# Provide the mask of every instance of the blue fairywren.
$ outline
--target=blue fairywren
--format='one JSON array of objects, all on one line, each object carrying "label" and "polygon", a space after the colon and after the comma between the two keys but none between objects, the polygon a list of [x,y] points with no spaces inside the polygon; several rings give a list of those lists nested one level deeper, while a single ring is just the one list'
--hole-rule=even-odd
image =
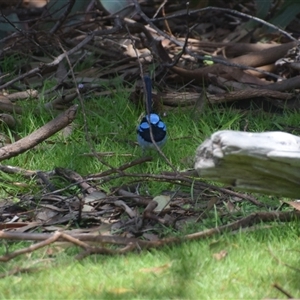
[{"label": "blue fairywren", "polygon": [[[164,145],[167,139],[166,128],[165,124],[157,114],[153,112],[152,105],[152,85],[150,77],[145,75],[144,79],[146,90],[146,115],[145,115],[137,128],[137,140],[139,144],[143,150],[151,148],[156,150],[156,148],[153,142],[158,146],[161,147]],[[152,131],[152,137],[150,136]],[[150,129],[151,126],[151,131]]]}]

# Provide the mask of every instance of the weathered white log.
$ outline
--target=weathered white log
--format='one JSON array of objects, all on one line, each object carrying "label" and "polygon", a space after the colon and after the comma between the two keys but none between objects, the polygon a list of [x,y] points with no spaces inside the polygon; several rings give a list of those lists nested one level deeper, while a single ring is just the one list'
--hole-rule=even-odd
[{"label": "weathered white log", "polygon": [[196,153],[195,163],[195,167],[200,177],[208,178],[214,180],[230,185],[238,189],[261,193],[279,195],[285,197],[300,198],[300,137],[288,133],[280,132],[274,132],[252,133],[226,130],[216,132],[199,146]]}]

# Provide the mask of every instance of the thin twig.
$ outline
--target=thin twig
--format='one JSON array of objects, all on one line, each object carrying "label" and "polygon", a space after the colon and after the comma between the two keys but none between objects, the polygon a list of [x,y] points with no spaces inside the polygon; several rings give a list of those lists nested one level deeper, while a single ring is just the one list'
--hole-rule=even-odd
[{"label": "thin twig", "polygon": [[95,35],[95,33],[90,34],[92,35],[86,35],[88,36],[73,48],[68,51],[63,53],[58,56],[51,62],[32,69],[24,74],[20,75],[0,86],[0,89],[4,89],[8,87],[14,83],[23,79],[29,76],[31,76],[37,73],[41,72],[46,69],[51,68],[58,65],[62,60],[68,56],[72,55],[93,39]]},{"label": "thin twig", "polygon": [[56,241],[61,237],[61,233],[59,232],[55,232],[54,234],[48,237],[48,238],[41,242],[40,243],[34,244],[26,248],[21,249],[16,251],[9,254],[4,255],[0,257],[0,261],[5,262],[6,262],[18,256],[26,253],[30,253],[40,248],[47,246]]},{"label": "thin twig", "polygon": [[273,286],[275,288],[283,294],[289,298],[287,299],[295,299],[291,294],[286,291],[280,286],[276,283],[274,283]]},{"label": "thin twig", "polygon": [[[134,2],[137,12],[149,25],[151,27],[159,34],[171,41],[176,45],[183,47],[184,43],[180,42],[176,39],[158,28],[158,27],[153,24],[153,20],[147,17],[147,16],[141,9],[139,4],[137,0],[131,0]],[[252,70],[257,72],[271,77],[277,79],[281,79],[281,76],[265,71],[251,67],[243,65],[232,63],[227,61],[223,59],[219,59],[214,57],[210,57],[210,60],[216,63],[232,67],[236,67],[243,70]],[[207,59],[207,57],[199,55],[190,50],[187,46],[186,48],[186,53],[202,61]],[[164,63],[164,65],[168,66],[170,62],[166,62],[168,63]],[[183,14],[186,15],[186,13]],[[294,37],[293,40],[295,40]],[[159,19],[154,19],[157,20]]]},{"label": "thin twig", "polygon": [[75,3],[75,0],[69,0],[66,8],[64,13],[62,14],[60,18],[52,28],[50,31],[50,34],[54,34],[62,25],[65,21],[67,17],[71,11]]},{"label": "thin twig", "polygon": [[28,34],[21,29],[19,28],[12,22],[2,13],[1,12],[1,16],[5,19],[6,22],[12,26],[15,30],[16,31],[20,33],[23,37],[27,39],[35,45],[40,49],[42,50],[42,52],[46,54],[46,55],[52,59],[53,59],[53,56],[43,47],[37,42],[28,35],[30,34]]},{"label": "thin twig", "polygon": [[[273,29],[278,31],[290,39],[297,42],[297,38],[295,38],[286,31],[282,29],[277,26],[270,23],[257,17],[244,13],[234,10],[225,8],[215,7],[214,7],[209,6],[204,8],[193,10],[189,10],[189,14],[187,15],[192,15],[200,12],[213,11],[221,11],[229,13],[235,15],[253,20],[266,26]],[[178,12],[167,16],[167,17],[156,18],[148,19],[152,22],[157,22],[181,16],[186,16],[187,14],[186,12],[182,11],[181,10],[178,14]],[[134,0],[133,0],[135,4],[137,2]],[[140,13],[140,9],[136,9],[139,11]]]},{"label": "thin twig", "polygon": [[298,274],[300,270],[300,269],[288,264],[287,264],[277,257],[273,252],[270,247],[269,245],[269,251],[271,255],[277,262],[277,263],[285,266],[297,272]]},{"label": "thin twig", "polygon": [[77,85],[75,75],[73,71],[73,67],[70,61],[68,53],[65,51],[61,43],[59,43],[60,47],[66,55],[65,56],[67,61],[70,68],[72,78],[74,85],[75,83],[75,88],[76,92],[81,104],[81,108],[84,122],[85,138],[88,143],[90,148],[95,157],[104,165],[112,170],[115,170],[116,172],[120,172],[120,171],[102,159],[97,153],[94,146],[93,145],[90,133],[89,133],[87,117],[85,109],[85,105],[80,92]]}]

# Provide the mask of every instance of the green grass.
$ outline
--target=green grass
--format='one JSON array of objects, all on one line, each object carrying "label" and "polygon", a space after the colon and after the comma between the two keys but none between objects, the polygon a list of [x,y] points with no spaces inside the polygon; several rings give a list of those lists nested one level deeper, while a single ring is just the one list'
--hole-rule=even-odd
[{"label": "green grass", "polygon": [[[50,170],[58,166],[72,169],[83,175],[100,172],[108,169],[94,157],[84,157],[83,153],[91,153],[91,148],[98,152],[114,152],[113,156],[103,159],[112,166],[117,167],[131,160],[142,156],[141,150],[136,144],[136,132],[137,120],[142,112],[128,101],[129,94],[122,92],[122,86],[117,86],[119,92],[110,97],[91,97],[84,100],[85,109],[87,117],[88,131],[91,138],[91,145],[86,141],[83,123],[83,115],[80,107],[74,124],[74,128],[71,136],[65,137],[58,133],[28,152],[6,161],[5,163],[22,167],[26,169],[39,170]],[[189,162],[194,156],[197,146],[215,131],[224,129],[243,130],[246,119],[248,123],[248,131],[255,131],[278,130],[274,124],[284,122],[284,116],[270,114],[267,119],[262,111],[259,115],[257,112],[245,114],[233,109],[206,108],[198,120],[194,121],[191,117],[192,112],[179,109],[168,113],[164,120],[167,124],[168,132],[168,141],[163,150],[176,169],[182,170],[192,166]],[[30,111],[21,119],[17,130],[18,136],[24,137],[54,117],[45,112],[35,117]],[[150,163],[132,168],[134,172],[155,173],[172,170],[157,153],[152,152],[154,160]],[[286,119],[300,118],[296,112],[294,114],[289,113]],[[159,189],[163,189],[165,184],[159,184]]]},{"label": "green grass", "polygon": [[[152,299],[241,299],[284,298],[272,285],[276,283],[295,297],[300,297],[299,283],[300,273],[289,268],[278,262],[276,258],[294,267],[300,267],[299,256],[299,223],[295,222],[285,225],[276,224],[271,228],[258,230],[254,232],[240,232],[236,234],[227,234],[209,239],[185,243],[179,246],[167,247],[158,250],[146,251],[140,254],[135,253],[124,256],[115,257],[91,256],[79,262],[73,260],[74,250],[68,250],[60,254],[48,256],[46,250],[42,250],[20,261],[18,266],[43,266],[45,269],[36,273],[22,274],[5,278],[0,280],[0,299]],[[219,261],[212,256],[223,250],[227,251],[227,256]],[[12,261],[9,265],[16,265]],[[40,263],[36,263],[40,257]]]},{"label": "green grass", "polygon": [[[49,250],[44,249],[37,252],[0,265],[2,272],[18,267],[41,266],[46,269],[35,273],[23,274],[0,279],[0,299],[7,299],[147,299],[157,299],[184,298],[188,299],[245,298],[283,298],[281,294],[273,288],[272,284],[277,283],[296,297],[300,297],[299,282],[300,274],[277,262],[270,253],[270,249],[278,258],[295,267],[299,266],[299,224],[295,222],[290,224],[274,224],[273,228],[259,230],[255,232],[242,232],[235,235],[227,234],[210,239],[186,243],[176,246],[118,257],[92,256],[80,262],[74,260],[74,250],[69,249],[56,254],[49,255]],[[113,156],[103,159],[115,168],[142,155],[141,149],[135,144],[137,120],[142,112],[127,100],[129,96],[124,90],[121,84],[116,83],[117,93],[105,97],[89,96],[84,99],[84,108],[87,116],[88,130],[91,137],[91,145],[86,141],[82,110],[80,106],[72,134],[66,137],[58,133],[33,149],[17,157],[7,160],[3,164],[14,165],[27,169],[48,171],[56,167],[70,168],[83,175],[101,172],[108,168],[93,157],[84,157],[83,153],[91,153],[91,146],[98,152],[114,152]],[[189,158],[193,158],[197,146],[215,131],[224,129],[243,130],[247,124],[247,130],[253,132],[278,130],[278,124],[295,125],[300,124],[299,113],[267,114],[256,109],[244,112],[229,108],[224,109],[207,107],[198,119],[192,119],[192,112],[185,109],[170,111],[164,119],[168,129],[169,139],[163,150],[176,169],[183,170],[191,166],[186,164]],[[45,112],[35,117],[28,108],[28,113],[22,117],[16,131],[22,138],[53,118]],[[21,176],[5,175],[4,182],[10,196],[27,193],[32,194],[37,192],[36,181],[26,181],[27,185],[21,189],[14,186],[13,181],[25,182]],[[129,171],[139,173],[158,173],[172,170],[158,154],[154,152],[152,162],[134,167]],[[170,188],[170,184],[162,182],[152,182],[146,185],[153,197]],[[217,221],[212,210],[211,217],[198,227],[191,224],[183,231],[199,230],[207,226],[214,226]],[[241,213],[247,215],[256,209],[245,201],[241,206]],[[218,262],[212,255],[225,249],[229,254]],[[8,243],[10,251],[24,246],[24,243]],[[112,185],[124,184],[124,179],[118,179],[103,187],[107,189]],[[0,254],[5,252],[5,245],[0,243]],[[261,201],[273,201],[268,197],[262,196]],[[174,234],[174,232],[166,230],[166,233]],[[3,197],[7,194],[2,190]],[[132,156],[122,156],[127,153]]]}]

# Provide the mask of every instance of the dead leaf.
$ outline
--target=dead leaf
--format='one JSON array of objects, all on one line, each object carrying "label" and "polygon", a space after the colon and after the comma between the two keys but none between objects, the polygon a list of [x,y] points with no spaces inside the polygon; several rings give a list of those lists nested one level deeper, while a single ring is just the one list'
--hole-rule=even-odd
[{"label": "dead leaf", "polygon": [[1,221],[0,226],[0,230],[11,229],[13,229],[23,227],[31,223],[24,222],[20,222],[6,223],[2,223]]},{"label": "dead leaf", "polygon": [[55,216],[58,214],[58,213],[51,209],[47,208],[44,208],[40,209],[36,215],[36,219],[43,222],[46,222],[50,220]]},{"label": "dead leaf", "polygon": [[[61,245],[57,246],[59,245],[52,246],[54,245],[51,246],[47,248],[46,249],[45,253],[46,255],[51,257],[60,253],[64,251],[66,247],[62,247]],[[67,245],[67,243],[64,244],[68,246],[70,246],[70,243]]]},{"label": "dead leaf", "polygon": [[77,126],[73,124],[75,123],[72,123],[68,125],[59,132],[59,136],[60,135],[64,138],[66,138],[72,134],[74,130],[75,129],[73,128]]},{"label": "dead leaf", "polygon": [[0,147],[3,147],[7,145],[12,143],[12,142],[9,136],[5,135],[4,133],[0,133]]},{"label": "dead leaf", "polygon": [[226,257],[228,253],[227,252],[226,250],[221,250],[220,252],[216,253],[213,254],[213,258],[219,261],[220,260],[221,260]]},{"label": "dead leaf", "polygon": [[83,212],[90,212],[94,210],[94,207],[93,207],[89,205],[84,205],[82,209]]},{"label": "dead leaf", "polygon": [[143,239],[144,238],[149,241],[157,241],[159,240],[159,236],[155,234],[151,233],[144,233],[143,235]]},{"label": "dead leaf", "polygon": [[234,207],[236,206],[229,200],[224,202],[226,209],[227,207],[228,212],[232,213],[235,212],[239,211],[239,208],[238,207]]},{"label": "dead leaf", "polygon": [[115,288],[108,291],[114,294],[119,294],[130,293],[134,292],[134,290],[126,288]]},{"label": "dead leaf", "polygon": [[285,201],[283,202],[289,205],[295,209],[299,211],[300,211],[300,200],[295,200],[297,201]]},{"label": "dead leaf", "polygon": [[156,202],[157,202],[158,205],[155,207],[154,211],[156,212],[160,212],[164,210],[164,209],[169,207],[169,203],[171,198],[169,197],[171,196],[160,195],[158,196],[157,196],[152,200]]},{"label": "dead leaf", "polygon": [[110,223],[105,223],[103,221],[99,227],[98,232],[103,235],[110,235],[111,233],[112,225],[114,224]]},{"label": "dead leaf", "polygon": [[157,274],[161,273],[165,271],[171,267],[172,263],[169,263],[165,264],[161,266],[157,267],[145,268],[140,269],[139,271],[143,273],[153,273]]},{"label": "dead leaf", "polygon": [[219,198],[214,196],[210,198],[207,204],[207,206],[205,210],[200,214],[196,221],[197,222],[198,222],[202,219],[203,215],[207,214],[217,203],[219,200]]},{"label": "dead leaf", "polygon": [[22,6],[26,7],[27,8],[39,8],[45,6],[48,2],[48,0],[23,0],[22,2]]},{"label": "dead leaf", "polygon": [[100,200],[106,198],[107,196],[106,194],[100,191],[96,191],[92,192],[93,193],[87,195],[84,199],[84,203],[88,203]]}]

